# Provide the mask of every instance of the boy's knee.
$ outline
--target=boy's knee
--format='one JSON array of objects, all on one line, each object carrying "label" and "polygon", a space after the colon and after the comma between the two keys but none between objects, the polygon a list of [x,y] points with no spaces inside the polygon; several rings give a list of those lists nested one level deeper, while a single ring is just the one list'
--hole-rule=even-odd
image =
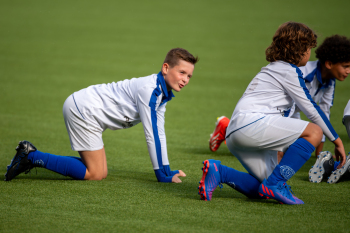
[{"label": "boy's knee", "polygon": [[320,126],[319,126],[315,124],[314,123],[315,127],[314,132],[314,137],[316,137],[321,142],[323,136],[323,132]]},{"label": "boy's knee", "polygon": [[321,142],[323,136],[323,132],[321,128],[317,125],[313,123],[309,123],[308,125],[302,134],[301,137],[305,139],[310,142],[313,146],[317,147]]},{"label": "boy's knee", "polygon": [[312,127],[311,128],[310,132],[309,133],[309,137],[313,140],[317,142],[319,143],[317,144],[321,143],[322,138],[323,136],[323,132],[320,126],[316,125],[317,124],[310,123]]},{"label": "boy's knee", "polygon": [[95,173],[88,172],[90,173],[87,173],[84,179],[87,180],[101,180],[105,178],[103,173],[97,172],[93,172]]}]

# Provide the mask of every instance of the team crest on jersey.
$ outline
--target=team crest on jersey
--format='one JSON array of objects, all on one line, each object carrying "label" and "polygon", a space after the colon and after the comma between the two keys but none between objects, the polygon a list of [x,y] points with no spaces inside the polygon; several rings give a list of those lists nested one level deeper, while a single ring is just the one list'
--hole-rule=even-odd
[{"label": "team crest on jersey", "polygon": [[295,172],[291,167],[284,165],[280,167],[280,173],[284,179],[285,178],[287,180],[289,180],[295,173]]}]

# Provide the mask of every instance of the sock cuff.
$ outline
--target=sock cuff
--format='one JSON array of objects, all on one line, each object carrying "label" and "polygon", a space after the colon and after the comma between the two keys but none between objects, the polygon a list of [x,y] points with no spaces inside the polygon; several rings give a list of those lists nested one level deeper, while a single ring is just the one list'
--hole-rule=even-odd
[{"label": "sock cuff", "polygon": [[29,159],[32,163],[33,162],[33,158],[34,158],[36,154],[41,153],[40,151],[36,150],[37,151],[33,151],[28,154],[28,161]]},{"label": "sock cuff", "polygon": [[305,139],[304,138],[300,138],[298,139],[291,145],[295,146],[300,149],[304,151],[309,154],[311,154],[315,149],[315,147],[309,142]]}]

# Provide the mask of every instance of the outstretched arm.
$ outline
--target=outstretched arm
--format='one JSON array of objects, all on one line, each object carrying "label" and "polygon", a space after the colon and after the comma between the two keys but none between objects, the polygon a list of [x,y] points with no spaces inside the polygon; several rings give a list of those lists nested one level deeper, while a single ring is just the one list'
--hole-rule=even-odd
[{"label": "outstretched arm", "polygon": [[335,146],[335,151],[337,158],[342,157],[344,163],[346,157],[344,148],[341,140],[338,135],[335,131],[329,120],[325,114],[320,108],[313,100],[310,95],[309,91],[305,85],[304,80],[300,71],[297,67],[295,67],[298,75],[298,77],[295,77],[295,74],[290,74],[286,80],[287,89],[285,88],[288,93],[297,105],[306,116],[314,123],[321,127],[323,133],[327,136],[329,140],[333,142]]},{"label": "outstretched arm", "polygon": [[164,120],[165,106],[158,107],[160,100],[159,96],[162,94],[160,89],[147,87],[144,87],[140,89],[136,99],[137,99],[137,105],[140,116],[143,126],[147,144],[150,157],[158,182],[173,182],[178,183],[182,181],[177,177],[186,175],[181,171],[171,171],[170,169],[167,152],[165,132],[164,129]]}]

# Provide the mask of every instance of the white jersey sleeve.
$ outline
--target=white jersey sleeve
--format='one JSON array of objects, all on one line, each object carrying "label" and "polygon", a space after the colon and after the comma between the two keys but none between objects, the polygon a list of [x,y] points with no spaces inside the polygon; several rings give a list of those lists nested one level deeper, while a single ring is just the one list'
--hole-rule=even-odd
[{"label": "white jersey sleeve", "polygon": [[145,86],[140,89],[139,90],[136,97],[136,103],[137,107],[143,126],[147,144],[150,157],[154,170],[161,169],[165,165],[169,165],[166,143],[166,139],[164,127],[164,119],[166,100],[162,99],[164,94],[160,88],[160,84],[155,89],[149,86]]},{"label": "white jersey sleeve", "polygon": [[[330,119],[330,109],[333,105],[334,94],[335,88],[335,83],[336,83],[334,78],[325,80],[322,79],[321,66],[320,61],[310,61],[304,66],[298,68],[302,71],[306,86],[307,87],[312,98],[319,106],[322,111],[324,112],[328,119]],[[325,140],[325,136],[323,136],[322,141],[323,143]]]},{"label": "white jersey sleeve", "polygon": [[296,72],[288,72],[286,76],[285,83],[285,89],[289,95],[294,101],[300,110],[314,123],[320,126],[326,136],[332,141],[337,140],[338,136],[327,117],[325,114],[315,102],[311,97],[308,89],[305,84],[301,70],[297,66],[290,64],[295,68]]}]

